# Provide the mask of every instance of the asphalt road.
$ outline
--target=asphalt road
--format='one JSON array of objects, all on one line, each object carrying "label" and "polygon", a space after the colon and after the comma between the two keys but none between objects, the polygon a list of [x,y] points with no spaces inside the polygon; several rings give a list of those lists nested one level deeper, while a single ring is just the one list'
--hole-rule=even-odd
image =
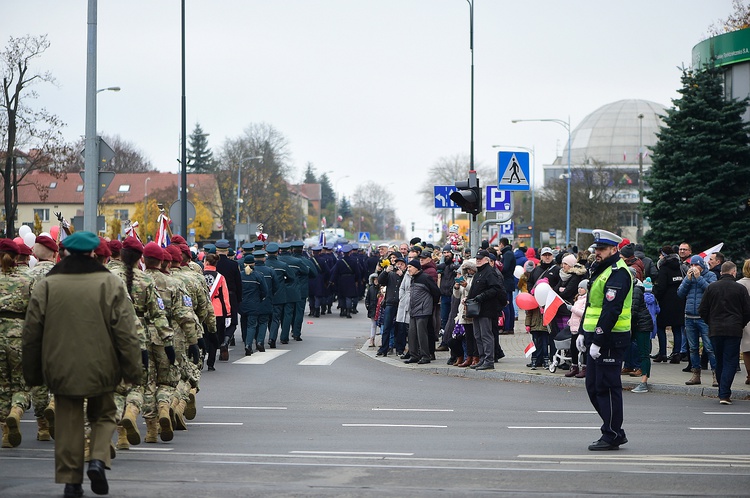
[{"label": "asphalt road", "polygon": [[[145,444],[118,453],[109,473],[111,497],[256,496],[395,496],[524,495],[528,494],[665,496],[750,495],[750,402],[740,401],[729,407],[720,407],[713,398],[667,395],[626,397],[625,429],[630,442],[618,451],[592,454],[585,447],[599,437],[599,419],[592,409],[583,389],[445,376],[420,371],[420,367],[396,368],[358,352],[369,330],[369,322],[361,313],[349,321],[332,314],[305,324],[303,340],[245,358],[240,347],[231,351],[229,363],[218,363],[216,372],[204,372],[198,400],[198,414],[186,433],[177,433],[171,443]],[[36,442],[32,413],[27,413],[20,448],[0,450],[0,497],[62,496],[62,486],[54,483],[52,443]],[[86,496],[92,496],[87,479],[84,483]]]}]

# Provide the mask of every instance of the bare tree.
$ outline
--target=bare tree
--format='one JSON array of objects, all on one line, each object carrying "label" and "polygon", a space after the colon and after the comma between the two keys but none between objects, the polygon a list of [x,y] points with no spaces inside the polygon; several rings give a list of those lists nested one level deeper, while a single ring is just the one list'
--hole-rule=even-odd
[{"label": "bare tree", "polygon": [[[2,72],[2,99],[0,103],[0,143],[4,160],[0,175],[3,181],[3,191],[6,227],[4,232],[10,236],[14,236],[18,200],[16,187],[31,170],[49,167],[64,145],[60,130],[64,125],[58,117],[43,109],[32,109],[26,102],[39,96],[33,88],[38,83],[56,83],[50,72],[34,72],[30,66],[33,60],[41,56],[51,45],[46,35],[38,36],[27,35],[20,38],[10,37],[8,44],[0,55],[0,72]],[[21,152],[24,148],[27,152]]]},{"label": "bare tree", "polygon": [[398,223],[393,206],[393,195],[382,185],[372,182],[368,182],[357,187],[352,197],[352,214],[356,217],[360,217],[364,218],[364,226],[373,232],[379,234],[382,238],[386,238],[388,228],[391,228]]},{"label": "bare tree", "polygon": [[[430,168],[427,173],[426,178],[418,193],[422,200],[423,206],[432,209],[434,206],[434,186],[443,185],[454,185],[456,180],[466,180],[468,175],[470,160],[469,156],[464,154],[457,154],[452,156],[439,158]],[[492,171],[491,168],[486,168],[480,164],[474,164],[482,186],[497,183],[497,171]]]},{"label": "bare tree", "polygon": [[[122,138],[118,135],[105,135],[101,138],[114,151],[114,157],[109,165],[107,165],[107,169],[116,173],[140,173],[158,171],[153,166],[151,162],[135,144]],[[74,143],[68,145],[66,153],[61,156],[56,163],[57,171],[78,172],[84,168],[84,161],[82,153],[86,142],[82,138]]]}]

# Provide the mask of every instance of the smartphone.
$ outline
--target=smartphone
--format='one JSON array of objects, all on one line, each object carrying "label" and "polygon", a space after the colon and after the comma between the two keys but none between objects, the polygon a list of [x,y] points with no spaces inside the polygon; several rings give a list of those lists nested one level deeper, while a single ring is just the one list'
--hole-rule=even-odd
[{"label": "smartphone", "polygon": [[455,279],[455,283],[460,283],[464,281],[464,277],[461,275],[457,275]]}]

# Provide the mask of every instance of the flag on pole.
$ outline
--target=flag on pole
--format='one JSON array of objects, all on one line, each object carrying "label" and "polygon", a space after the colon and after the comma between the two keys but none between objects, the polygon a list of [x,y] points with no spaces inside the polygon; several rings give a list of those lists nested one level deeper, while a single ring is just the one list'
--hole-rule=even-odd
[{"label": "flag on pole", "polygon": [[134,221],[125,229],[126,237],[133,237],[137,240],[142,243],[142,242],[138,234],[136,229],[138,228],[140,222]]},{"label": "flag on pole", "polygon": [[162,211],[159,216],[157,220],[157,229],[155,241],[161,248],[167,247],[170,243],[169,231],[168,227],[169,219]]},{"label": "flag on pole", "polygon": [[698,255],[706,261],[711,254],[718,252],[720,252],[723,246],[723,242],[722,242],[700,253]]},{"label": "flag on pole", "polygon": [[323,230],[321,230],[319,236],[318,245],[323,246],[326,244],[326,238],[325,231]]},{"label": "flag on pole", "polygon": [[543,317],[543,325],[547,326],[555,317],[559,308],[564,305],[564,301],[553,289],[548,292],[546,303],[544,308]]},{"label": "flag on pole", "polygon": [[536,351],[536,348],[533,342],[530,342],[526,347],[524,351],[525,357],[528,358],[532,355],[532,353]]}]

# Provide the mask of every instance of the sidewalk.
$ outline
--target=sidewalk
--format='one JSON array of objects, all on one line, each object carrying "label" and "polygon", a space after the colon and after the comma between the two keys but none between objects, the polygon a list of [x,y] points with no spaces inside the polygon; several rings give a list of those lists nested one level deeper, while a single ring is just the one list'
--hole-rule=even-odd
[{"label": "sidewalk", "polygon": [[[476,371],[472,369],[449,366],[446,363],[450,356],[450,352],[436,352],[436,360],[427,365],[406,364],[396,356],[376,357],[377,347],[369,348],[367,340],[361,348],[360,352],[376,360],[401,368],[416,369],[430,373],[454,376],[492,379],[506,381],[537,383],[549,385],[584,388],[585,379],[569,378],[563,377],[567,370],[558,369],[553,373],[546,369],[532,370],[525,365],[531,361],[524,356],[524,350],[531,340],[531,335],[525,332],[522,315],[516,323],[514,335],[500,335],[500,343],[506,356],[495,364],[495,370]],[[718,399],[718,388],[711,387],[712,377],[710,369],[702,371],[701,385],[688,386],[684,384],[692,375],[681,371],[688,363],[673,364],[652,362],[651,375],[649,382],[649,393],[643,394],[660,393],[713,397]],[[750,400],[750,385],[745,384],[746,374],[744,364],[740,363],[741,371],[736,374],[732,387],[732,400]],[[622,378],[623,390],[632,390],[641,380],[625,374]],[[655,338],[652,351],[658,351],[658,344]],[[379,345],[380,336],[376,336],[376,344]]]}]

